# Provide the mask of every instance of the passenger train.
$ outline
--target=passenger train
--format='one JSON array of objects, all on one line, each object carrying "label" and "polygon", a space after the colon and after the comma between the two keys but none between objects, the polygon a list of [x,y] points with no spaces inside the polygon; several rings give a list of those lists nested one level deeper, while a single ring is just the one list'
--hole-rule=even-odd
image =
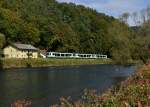
[{"label": "passenger train", "polygon": [[95,54],[87,54],[73,53],[67,53],[53,52],[47,52],[46,57],[49,58],[72,58],[85,59],[107,59],[107,55]]}]

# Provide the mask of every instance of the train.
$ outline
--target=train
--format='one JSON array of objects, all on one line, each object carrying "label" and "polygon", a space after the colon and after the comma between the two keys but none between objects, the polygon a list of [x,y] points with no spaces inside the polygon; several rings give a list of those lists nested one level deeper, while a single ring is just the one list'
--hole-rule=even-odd
[{"label": "train", "polygon": [[67,53],[53,52],[47,52],[46,57],[47,58],[70,58],[83,59],[107,59],[107,55],[97,54],[87,54],[73,53]]}]

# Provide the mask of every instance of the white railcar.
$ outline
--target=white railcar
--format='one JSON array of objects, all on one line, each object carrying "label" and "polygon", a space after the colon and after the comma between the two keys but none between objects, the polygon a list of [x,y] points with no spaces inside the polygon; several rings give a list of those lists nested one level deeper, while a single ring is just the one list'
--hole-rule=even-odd
[{"label": "white railcar", "polygon": [[87,54],[73,53],[67,53],[53,52],[47,52],[46,57],[49,58],[73,58],[86,59],[101,59],[99,58],[103,59],[107,59],[107,55],[95,54]]}]

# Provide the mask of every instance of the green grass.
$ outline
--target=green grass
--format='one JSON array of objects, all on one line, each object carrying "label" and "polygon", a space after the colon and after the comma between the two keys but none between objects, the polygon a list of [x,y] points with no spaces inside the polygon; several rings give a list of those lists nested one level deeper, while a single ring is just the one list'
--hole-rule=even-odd
[{"label": "green grass", "polygon": [[109,64],[113,62],[109,59],[42,59],[38,58],[40,59],[4,59],[2,60],[2,64],[3,68],[11,68],[26,67],[41,67],[56,66],[62,66],[77,65],[86,65],[91,64],[89,65],[94,64]]}]

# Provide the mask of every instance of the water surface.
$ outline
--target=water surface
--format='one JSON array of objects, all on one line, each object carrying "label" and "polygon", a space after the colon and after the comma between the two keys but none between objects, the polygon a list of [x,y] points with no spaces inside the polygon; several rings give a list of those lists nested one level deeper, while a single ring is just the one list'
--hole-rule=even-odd
[{"label": "water surface", "polygon": [[136,67],[135,66],[131,66],[109,65],[86,65],[84,66],[79,66],[59,67],[37,68],[12,69],[6,70],[5,71],[7,72],[0,72],[0,107],[11,107],[8,105],[14,101],[20,99],[28,99],[32,101],[32,106],[30,107],[49,107],[49,105],[53,104],[58,103],[60,97],[63,96],[72,96],[73,99],[79,98],[83,93],[84,88],[93,89],[97,89],[100,94],[112,86],[122,81],[135,72]]}]

